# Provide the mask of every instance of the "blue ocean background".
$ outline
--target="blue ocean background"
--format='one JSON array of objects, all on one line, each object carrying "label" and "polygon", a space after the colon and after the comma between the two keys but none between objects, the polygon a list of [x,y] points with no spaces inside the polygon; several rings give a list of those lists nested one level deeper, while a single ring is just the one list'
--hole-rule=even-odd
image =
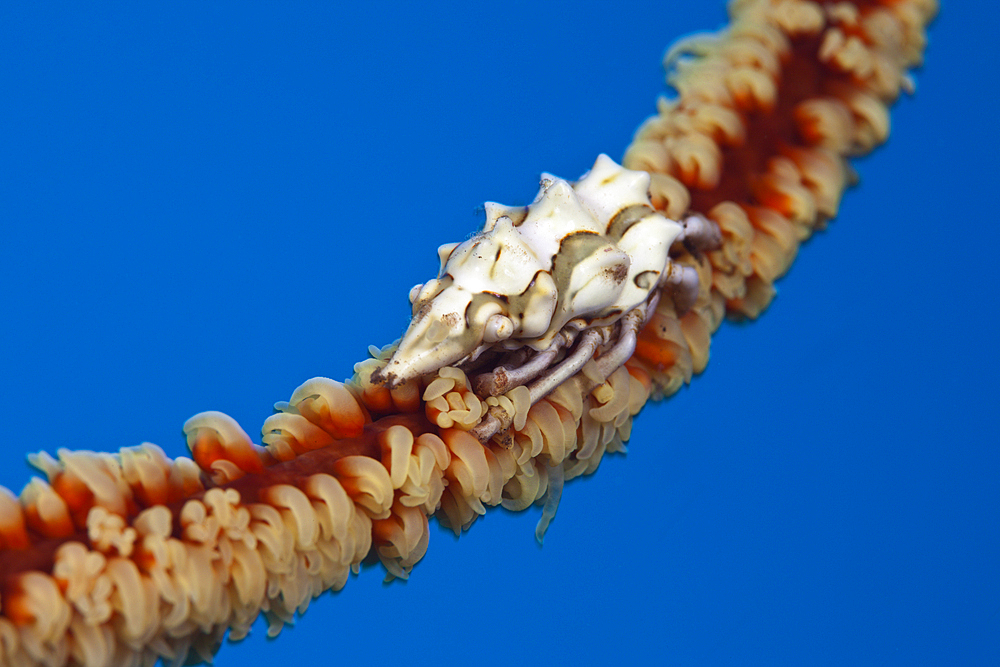
[{"label": "blue ocean background", "polygon": [[[199,410],[223,410],[257,439],[262,420],[303,381],[319,374],[343,380],[369,347],[396,339],[408,320],[407,291],[435,274],[437,245],[463,239],[480,224],[482,202],[529,203],[542,170],[575,179],[603,151],[618,159],[664,87],[659,58],[676,38],[725,24],[724,2],[630,2],[615,3],[263,3],[5,3],[0,10],[0,285],[4,444],[0,452],[0,483],[18,491],[32,474],[24,454],[63,447],[108,451],[150,440],[174,456],[187,454],[180,425]],[[495,509],[459,539],[434,525],[427,555],[408,581],[383,586],[381,568],[366,569],[341,592],[316,599],[297,625],[268,642],[264,625],[217,655],[216,665],[405,664],[1000,665],[1000,437],[998,433],[998,176],[996,37],[1000,11],[994,2],[947,3],[930,32],[926,69],[916,72],[917,93],[895,105],[889,144],[855,164],[861,184],[847,193],[837,220],[803,247],[772,306],[756,323],[724,326],[714,338],[708,370],[666,403],[648,406],[637,420],[627,456],[608,457],[594,476],[569,484],[543,549],[532,538],[539,508],[516,515]]]}]

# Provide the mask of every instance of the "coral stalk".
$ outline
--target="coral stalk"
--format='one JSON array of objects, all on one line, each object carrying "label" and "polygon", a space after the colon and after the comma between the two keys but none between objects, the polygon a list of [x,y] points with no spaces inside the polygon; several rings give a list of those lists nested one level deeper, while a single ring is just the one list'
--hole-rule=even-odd
[{"label": "coral stalk", "polygon": [[[790,267],[800,244],[835,215],[851,173],[846,158],[867,153],[889,136],[888,105],[910,86],[907,71],[921,62],[925,27],[937,8],[932,0],[838,3],[795,0],[739,0],[731,4],[731,25],[719,34],[686,40],[668,52],[666,64],[678,97],[659,101],[658,113],[643,124],[623,160],[628,169],[649,172],[651,203],[666,219],[684,221],[685,231],[670,248],[669,261],[679,268],[633,315],[539,353],[503,349],[484,351],[483,366],[440,366],[399,383],[381,378],[396,345],[373,350],[345,384],[318,377],[304,383],[264,421],[260,445],[223,413],[201,413],[184,424],[192,458],[169,459],[155,444],[126,448],[115,454],[63,450],[30,458],[46,479],[33,479],[18,496],[0,488],[0,665],[126,665],[210,660],[226,634],[240,640],[262,612],[275,635],[324,590],[339,589],[364,561],[381,560],[390,578],[406,578],[427,549],[431,516],[460,534],[492,505],[516,511],[545,502],[545,525],[552,518],[562,481],[595,472],[606,452],[622,451],[634,417],[649,399],[669,396],[707,366],[710,337],[725,317],[755,319],[774,298],[773,284]],[[584,350],[565,378],[551,369]]]}]

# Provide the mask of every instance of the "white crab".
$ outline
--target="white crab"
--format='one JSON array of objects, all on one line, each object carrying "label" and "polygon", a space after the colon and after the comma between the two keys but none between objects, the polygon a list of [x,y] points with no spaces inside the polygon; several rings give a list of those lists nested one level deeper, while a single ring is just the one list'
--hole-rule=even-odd
[{"label": "white crab", "polygon": [[647,301],[652,293],[670,274],[669,248],[682,232],[683,226],[653,210],[648,193],[650,178],[646,172],[626,170],[604,154],[599,156],[591,170],[574,184],[544,173],[538,195],[530,206],[513,208],[487,202],[485,223],[479,233],[464,242],[439,247],[441,266],[438,277],[410,291],[413,318],[393,356],[372,378],[390,387],[445,366],[473,360],[490,347],[511,350],[524,347],[540,352],[551,348],[560,332],[575,332],[611,324]]}]

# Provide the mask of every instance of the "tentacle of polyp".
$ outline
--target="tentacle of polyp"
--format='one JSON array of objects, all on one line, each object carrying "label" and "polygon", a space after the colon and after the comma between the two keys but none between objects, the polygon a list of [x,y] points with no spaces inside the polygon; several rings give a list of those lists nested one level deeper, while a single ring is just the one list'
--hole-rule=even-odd
[{"label": "tentacle of polyp", "polygon": [[668,52],[666,65],[678,97],[659,101],[658,113],[642,125],[620,166],[604,156],[575,184],[545,174],[538,199],[526,209],[487,204],[487,223],[469,242],[442,246],[439,276],[412,291],[413,321],[401,341],[374,352],[345,384],[319,377],[304,383],[264,421],[260,445],[223,413],[201,413],[184,424],[192,458],[171,459],[151,443],[110,454],[63,450],[30,458],[41,473],[18,496],[0,490],[0,665],[93,665],[180,664],[213,656],[227,630],[238,640],[262,612],[275,634],[324,590],[339,589],[366,558],[381,560],[390,577],[406,578],[427,549],[429,516],[460,534],[492,505],[517,511],[547,500],[544,522],[551,519],[561,482],[596,470],[605,453],[622,451],[634,417],[649,398],[666,398],[707,366],[710,337],[724,317],[756,319],[774,297],[773,283],[788,269],[800,244],[835,214],[849,174],[846,158],[866,153],[888,137],[888,105],[911,86],[906,70],[919,64],[935,0],[874,0],[854,3],[789,0],[737,0],[730,5],[731,25],[719,34],[688,39]]}]

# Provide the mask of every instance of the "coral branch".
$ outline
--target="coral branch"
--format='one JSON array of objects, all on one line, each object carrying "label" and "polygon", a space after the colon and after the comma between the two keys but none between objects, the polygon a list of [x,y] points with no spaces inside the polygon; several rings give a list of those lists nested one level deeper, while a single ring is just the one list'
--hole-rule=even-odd
[{"label": "coral branch", "polygon": [[[774,298],[773,283],[788,269],[801,242],[835,215],[849,175],[846,158],[868,152],[889,135],[887,106],[910,85],[906,70],[918,64],[936,3],[927,0],[838,3],[795,0],[736,0],[726,31],[681,42],[665,58],[678,98],[659,102],[659,113],[644,123],[623,160],[629,169],[650,172],[649,196],[662,218],[685,219],[684,230],[669,248],[669,271],[627,308],[575,337],[563,329],[549,330],[536,351],[487,346],[428,370],[383,373],[398,348],[387,346],[359,365],[346,385],[321,377],[306,382],[264,422],[260,446],[227,415],[203,412],[184,424],[192,457],[171,459],[150,443],[111,454],[63,450],[31,458],[46,479],[33,479],[18,497],[0,489],[0,665],[131,665],[209,660],[226,634],[240,640],[262,612],[275,635],[324,590],[339,589],[365,559],[381,561],[390,577],[406,578],[427,549],[429,516],[460,534],[492,505],[516,511],[545,502],[539,540],[554,515],[563,481],[594,472],[607,452],[622,451],[634,417],[649,399],[668,396],[706,367],[710,338],[724,317],[756,318]],[[491,311],[475,344],[503,342],[513,334],[514,321]],[[504,235],[516,224],[504,212]]]}]

